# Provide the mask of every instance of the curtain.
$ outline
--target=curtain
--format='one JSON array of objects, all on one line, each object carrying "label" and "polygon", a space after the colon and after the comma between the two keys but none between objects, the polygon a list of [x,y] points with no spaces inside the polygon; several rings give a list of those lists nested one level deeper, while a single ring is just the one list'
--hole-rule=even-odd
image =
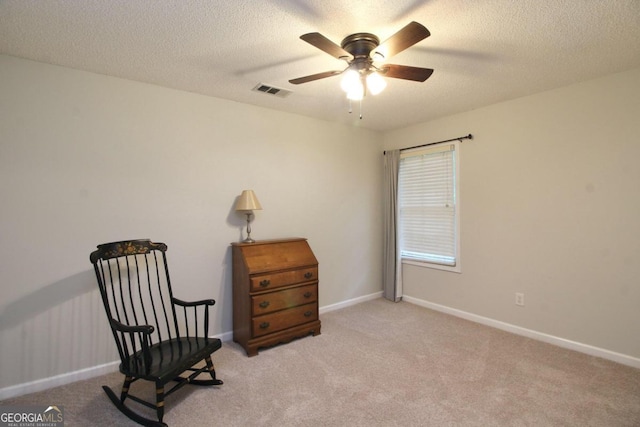
[{"label": "curtain", "polygon": [[400,150],[387,150],[384,155],[383,222],[384,227],[383,248],[383,296],[387,299],[396,302],[400,301],[402,296],[401,265],[399,256],[398,223],[397,203],[398,185],[398,176],[400,156]]}]

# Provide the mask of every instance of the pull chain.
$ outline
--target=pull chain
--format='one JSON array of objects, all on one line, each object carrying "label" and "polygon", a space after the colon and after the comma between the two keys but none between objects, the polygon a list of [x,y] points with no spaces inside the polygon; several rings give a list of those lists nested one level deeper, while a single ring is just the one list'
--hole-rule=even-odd
[{"label": "pull chain", "polygon": [[[360,99],[359,102],[359,111],[360,109],[359,115],[359,119],[361,120],[363,119],[362,108],[362,99]],[[351,114],[352,114],[353,111],[351,98],[350,100],[349,98],[349,108],[348,113]]]}]

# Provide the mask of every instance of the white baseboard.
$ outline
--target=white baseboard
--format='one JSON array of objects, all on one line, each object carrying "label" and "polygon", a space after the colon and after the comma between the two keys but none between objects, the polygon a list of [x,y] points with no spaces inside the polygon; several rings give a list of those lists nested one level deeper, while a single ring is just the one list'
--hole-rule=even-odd
[{"label": "white baseboard", "polygon": [[364,302],[376,299],[382,297],[383,293],[382,291],[352,299],[333,304],[328,306],[320,307],[319,310],[319,314],[322,314],[333,311],[351,306]]},{"label": "white baseboard", "polygon": [[26,383],[14,385],[0,389],[0,400],[3,400],[23,395],[37,392],[78,381],[113,372],[118,371],[119,360],[101,365],[63,374]]},{"label": "white baseboard", "polygon": [[488,318],[430,302],[423,300],[407,296],[403,296],[402,300],[410,303],[441,312],[508,332],[568,349],[609,360],[625,365],[636,368],[640,368],[640,359],[627,355],[558,337]]},{"label": "white baseboard", "polygon": [[214,338],[218,338],[223,342],[228,342],[233,340],[233,331],[229,331],[212,337]]}]

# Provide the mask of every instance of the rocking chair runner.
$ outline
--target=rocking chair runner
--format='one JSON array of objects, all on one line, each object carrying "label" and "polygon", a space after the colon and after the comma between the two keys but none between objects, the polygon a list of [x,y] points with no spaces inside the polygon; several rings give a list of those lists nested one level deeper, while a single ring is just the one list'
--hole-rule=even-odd
[{"label": "rocking chair runner", "polygon": [[[185,302],[173,297],[166,256],[167,246],[163,243],[155,243],[148,240],[134,240],[102,244],[90,256],[95,272],[104,305],[121,361],[119,369],[125,376],[119,399],[107,385],[102,387],[117,408],[132,420],[146,426],[163,426],[164,398],[188,383],[199,385],[222,385],[222,381],[217,379],[210,355],[221,347],[221,340],[208,337],[209,307],[216,303],[213,299],[194,302]],[[156,403],[149,402],[129,393],[131,383],[140,379],[156,382]],[[158,421],[143,417],[129,408],[124,402],[128,398],[156,410]],[[212,379],[200,380],[195,377],[206,371]],[[165,386],[170,380],[178,383],[165,393]],[[192,372],[186,377],[179,376],[187,371]],[[193,366],[204,361],[204,366]]]}]

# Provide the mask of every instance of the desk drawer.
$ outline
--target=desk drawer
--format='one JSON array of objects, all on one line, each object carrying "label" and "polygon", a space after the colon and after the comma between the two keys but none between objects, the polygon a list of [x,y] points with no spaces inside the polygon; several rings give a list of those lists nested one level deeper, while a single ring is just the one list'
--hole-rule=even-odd
[{"label": "desk drawer", "polygon": [[312,284],[294,288],[257,295],[251,297],[252,303],[252,315],[255,316],[261,315],[306,304],[317,301],[318,295],[318,288],[317,284]]},{"label": "desk drawer", "polygon": [[318,319],[318,305],[316,302],[308,304],[277,312],[252,318],[253,328],[253,336],[256,337],[279,331],[301,324],[316,320]]},{"label": "desk drawer", "polygon": [[251,282],[250,289],[251,292],[257,292],[294,284],[301,283],[318,279],[318,269],[316,265],[315,267],[311,267],[276,273],[251,276],[250,281]]}]

